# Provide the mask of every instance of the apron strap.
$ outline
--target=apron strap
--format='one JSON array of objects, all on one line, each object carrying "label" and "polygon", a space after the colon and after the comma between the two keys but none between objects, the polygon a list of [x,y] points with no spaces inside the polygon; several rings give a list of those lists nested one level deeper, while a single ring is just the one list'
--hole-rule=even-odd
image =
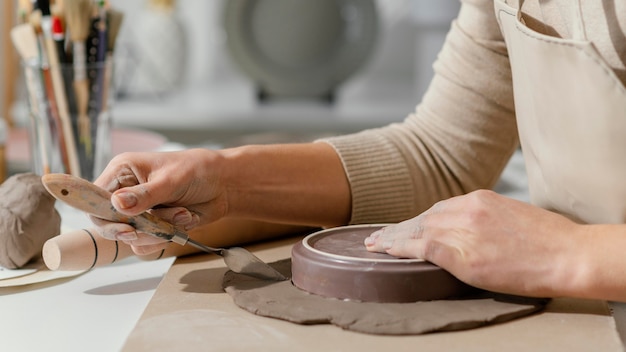
[{"label": "apron strap", "polygon": [[[572,23],[571,27],[572,38],[578,40],[587,40],[586,32],[582,15],[582,11],[581,0],[571,0],[574,4],[570,7],[571,9],[570,18],[572,19]],[[518,3],[518,15],[517,13],[518,20],[522,21],[522,7],[525,1],[526,0],[519,0]]]}]

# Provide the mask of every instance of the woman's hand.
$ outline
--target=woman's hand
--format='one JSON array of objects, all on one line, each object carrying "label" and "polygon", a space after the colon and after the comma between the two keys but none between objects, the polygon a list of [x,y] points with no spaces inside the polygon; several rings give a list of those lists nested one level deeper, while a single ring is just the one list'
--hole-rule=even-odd
[{"label": "woman's hand", "polygon": [[[164,153],[126,153],[116,156],[94,183],[99,186],[113,193],[111,201],[116,210],[124,214],[132,216],[148,211],[187,231],[202,223],[212,222],[224,216],[227,208],[224,189],[220,184],[220,167],[221,155],[217,152],[199,149],[185,151]],[[120,240],[132,246],[136,254],[148,254],[162,249],[169,243],[161,238],[137,232],[131,225],[110,222],[92,217],[92,221],[99,226],[102,236],[106,238]]]},{"label": "woman's hand", "polygon": [[101,175],[96,179],[95,184],[113,193],[111,201],[116,209],[120,212],[127,215],[136,215],[158,206],[165,207],[185,207],[202,218],[203,222],[215,221],[226,214],[226,202],[224,190],[220,183],[220,176],[222,155],[218,152],[202,149],[193,149],[179,152],[155,153],[126,153],[116,156],[108,165]]},{"label": "woman's hand", "polygon": [[[170,242],[160,237],[155,236],[139,232],[133,227],[124,223],[111,222],[91,216],[91,221],[99,227],[98,231],[101,236],[108,239],[121,241],[130,246],[135,254],[140,255],[145,255],[164,250],[169,246]],[[199,217],[195,214],[183,207],[175,207],[171,208],[166,208],[147,210],[152,214],[166,221],[183,230],[188,231],[196,227],[199,223]]]},{"label": "woman's hand", "polygon": [[436,203],[431,209],[412,219],[379,230],[365,240],[367,250],[385,252],[398,257],[421,258],[440,266],[468,284],[488,290],[521,295],[551,297],[562,295],[569,287],[568,282],[576,282],[578,270],[574,263],[579,259],[583,227],[562,216],[534,206],[502,196],[490,191],[482,190]]},{"label": "woman's hand", "polygon": [[[333,147],[325,143],[305,143],[301,144],[246,146],[216,151],[200,149],[166,153],[124,153],[114,158],[94,183],[112,193],[111,202],[118,212],[131,216],[148,211],[188,231],[199,225],[209,224],[226,217],[253,220],[268,223],[313,226],[335,226],[347,223],[351,212],[350,188],[341,162]],[[100,219],[92,218],[106,238],[122,240],[131,245],[137,254],[144,254],[161,249],[166,243],[161,239],[137,232],[130,225],[106,222]]]}]

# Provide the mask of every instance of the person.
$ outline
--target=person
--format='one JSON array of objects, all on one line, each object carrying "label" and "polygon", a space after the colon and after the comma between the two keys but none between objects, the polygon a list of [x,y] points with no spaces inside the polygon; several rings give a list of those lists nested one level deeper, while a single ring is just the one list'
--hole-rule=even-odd
[{"label": "person", "polygon": [[[626,1],[534,0],[464,0],[434,66],[435,75],[420,105],[401,123],[302,144],[247,146],[215,151],[198,149],[167,153],[129,153],[116,156],[94,183],[113,192],[112,202],[119,211],[133,216],[149,209],[177,225],[193,230],[220,219],[244,219],[265,226],[267,236],[277,235],[289,225],[290,230],[364,223],[393,223],[364,240],[368,250],[409,258],[422,258],[442,267],[469,285],[498,292],[539,297],[571,297],[626,301],[626,224],[626,165],[623,161],[626,139]],[[491,191],[512,153],[521,145],[526,165],[532,202],[528,203],[510,199]],[[158,238],[135,232],[131,226],[96,220],[104,237],[124,240],[140,253],[158,250],[166,245]]]}]

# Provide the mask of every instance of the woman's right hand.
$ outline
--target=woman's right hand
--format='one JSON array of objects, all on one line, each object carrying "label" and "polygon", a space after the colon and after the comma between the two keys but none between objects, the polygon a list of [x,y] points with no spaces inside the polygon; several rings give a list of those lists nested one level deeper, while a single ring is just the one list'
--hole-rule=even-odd
[{"label": "woman's right hand", "polygon": [[[299,225],[316,227],[344,225],[348,222],[351,211],[350,187],[340,159],[332,146],[325,143],[244,146],[216,151],[205,149],[194,149],[176,152],[142,153],[123,153],[113,159],[94,183],[112,193],[111,202],[118,212],[132,216],[148,211],[187,231],[199,225],[209,224],[224,217],[254,220],[272,223]],[[131,245],[140,255],[139,246],[154,252],[165,245],[163,240],[146,234],[137,233],[133,227],[127,224],[105,222],[93,217],[92,221],[98,225],[104,237],[121,240]]]},{"label": "woman's right hand", "polygon": [[[227,206],[225,191],[220,182],[220,166],[223,158],[219,152],[203,149],[194,149],[176,152],[144,153],[124,153],[114,157],[102,173],[93,183],[113,193],[110,201],[119,213],[132,216],[148,211],[188,231],[200,224],[212,222],[221,218],[226,214]],[[137,233],[133,227],[126,224],[109,222],[92,217],[93,222],[100,227],[101,233],[105,238],[121,240],[131,245],[139,255],[162,249],[166,243],[163,239],[145,234]]]},{"label": "woman's right hand", "polygon": [[124,153],[114,157],[102,173],[93,183],[113,193],[111,200],[114,207],[121,213],[128,215],[137,215],[147,210],[157,207],[184,207],[201,218],[201,222],[212,222],[224,216],[227,209],[224,189],[220,184],[220,176],[222,156],[219,152],[203,149],[193,149],[184,151],[153,153]]}]

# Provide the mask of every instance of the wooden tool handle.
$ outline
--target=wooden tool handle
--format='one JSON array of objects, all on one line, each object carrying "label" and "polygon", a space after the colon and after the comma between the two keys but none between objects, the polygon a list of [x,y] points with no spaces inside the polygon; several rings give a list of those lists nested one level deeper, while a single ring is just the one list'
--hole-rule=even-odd
[{"label": "wooden tool handle", "polygon": [[138,230],[182,245],[186,244],[189,238],[188,234],[180,230],[170,223],[150,213],[146,212],[136,216],[129,216],[119,213],[111,204],[111,193],[86,180],[71,175],[63,174],[48,174],[42,176],[42,183],[49,193],[59,200],[77,209],[100,218],[111,221],[130,224]]}]

